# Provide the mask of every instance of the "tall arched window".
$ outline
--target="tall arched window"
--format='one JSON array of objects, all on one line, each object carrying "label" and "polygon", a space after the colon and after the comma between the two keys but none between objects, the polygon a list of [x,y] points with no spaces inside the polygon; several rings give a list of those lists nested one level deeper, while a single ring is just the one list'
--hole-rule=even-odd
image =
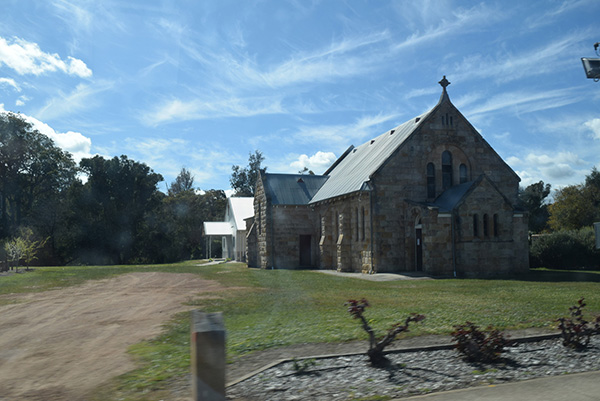
[{"label": "tall arched window", "polygon": [[452,168],[452,154],[448,151],[444,151],[442,154],[442,185],[444,191],[449,188],[453,185]]},{"label": "tall arched window", "polygon": [[498,237],[499,235],[499,223],[498,214],[494,214],[493,217],[493,233],[494,237]]},{"label": "tall arched window", "polygon": [[365,236],[366,229],[365,226],[365,218],[366,214],[365,209],[363,206],[361,209],[361,240],[364,241],[365,241],[366,234]]},{"label": "tall arched window", "polygon": [[484,237],[488,237],[489,235],[489,229],[488,216],[489,215],[485,214],[483,216],[483,235]]},{"label": "tall arched window", "polygon": [[468,181],[467,166],[464,164],[460,164],[459,168],[460,180],[460,184],[464,183]]},{"label": "tall arched window", "polygon": [[435,198],[436,194],[435,185],[435,167],[433,163],[428,163],[427,166],[427,197],[430,198]]},{"label": "tall arched window", "polygon": [[473,217],[473,235],[474,237],[478,237],[479,235],[479,219],[477,214],[474,214]]},{"label": "tall arched window", "polygon": [[355,241],[358,241],[359,239],[359,221],[358,208],[355,208]]}]

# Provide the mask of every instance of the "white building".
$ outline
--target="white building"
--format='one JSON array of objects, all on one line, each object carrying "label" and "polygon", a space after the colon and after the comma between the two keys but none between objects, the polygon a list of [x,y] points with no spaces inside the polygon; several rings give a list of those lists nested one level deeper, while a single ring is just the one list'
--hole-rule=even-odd
[{"label": "white building", "polygon": [[222,252],[222,257],[244,262],[246,259],[246,227],[244,219],[254,216],[253,198],[247,197],[230,197],[227,203],[223,222],[204,222],[204,234],[207,239],[208,257],[211,257],[211,246],[213,237],[221,237],[223,254]]}]

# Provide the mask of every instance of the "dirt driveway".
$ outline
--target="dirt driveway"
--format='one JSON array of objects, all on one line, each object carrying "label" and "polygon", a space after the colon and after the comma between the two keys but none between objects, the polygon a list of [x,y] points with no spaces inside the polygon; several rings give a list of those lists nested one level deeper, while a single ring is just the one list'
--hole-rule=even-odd
[{"label": "dirt driveway", "polygon": [[121,275],[110,279],[87,282],[81,286],[30,294],[1,296],[19,300],[17,304],[0,306],[0,400],[83,400],[87,392],[111,378],[131,370],[135,367],[126,351],[129,346],[145,339],[150,339],[160,333],[162,324],[168,321],[174,313],[190,309],[181,303],[204,294],[213,296],[223,288],[216,282],[203,280],[192,274],[179,274],[146,272]]}]

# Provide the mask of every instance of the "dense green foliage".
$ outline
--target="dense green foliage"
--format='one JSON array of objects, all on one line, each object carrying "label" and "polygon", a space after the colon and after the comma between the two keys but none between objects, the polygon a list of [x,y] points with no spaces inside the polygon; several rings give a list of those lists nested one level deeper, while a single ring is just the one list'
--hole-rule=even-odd
[{"label": "dense green foliage", "polygon": [[592,227],[587,227],[576,230],[564,230],[542,235],[533,239],[530,248],[530,266],[562,269],[582,268],[593,269],[600,267],[600,251],[595,248],[595,236]]},{"label": "dense green foliage", "polygon": [[[146,165],[123,156],[106,159],[100,156],[83,159],[77,167],[70,154],[57,147],[49,137],[37,131],[17,113],[0,113],[0,244],[0,261],[9,261],[13,265],[35,262],[44,265],[87,264],[162,263],[204,256],[204,242],[201,238],[202,222],[222,220],[227,200],[223,191],[211,190],[197,193],[193,186],[193,176],[185,167],[169,188],[167,196],[158,190],[158,183],[164,179]],[[44,244],[42,248],[17,257],[15,244],[23,244],[23,231],[28,233],[26,241],[31,244]]]},{"label": "dense green foliage", "polygon": [[232,174],[230,180],[231,187],[235,190],[234,196],[241,197],[250,197],[254,196],[254,191],[257,179],[259,178],[261,171],[266,171],[266,167],[262,168],[261,165],[264,160],[264,158],[261,152],[257,150],[255,150],[254,154],[250,153],[248,166],[244,167],[237,165],[232,166]]},{"label": "dense green foliage", "polygon": [[584,184],[567,186],[557,191],[554,197],[554,203],[549,206],[550,217],[548,223],[551,229],[555,231],[564,230],[574,230],[586,227],[590,227],[595,222],[600,221],[600,172],[594,167],[589,175],[587,175]]},{"label": "dense green foliage", "polygon": [[548,227],[547,226],[549,215],[548,206],[545,201],[550,193],[551,189],[551,184],[546,184],[542,181],[530,185],[524,189],[520,187],[518,196],[519,206],[529,212],[529,231],[535,233],[541,232]]}]

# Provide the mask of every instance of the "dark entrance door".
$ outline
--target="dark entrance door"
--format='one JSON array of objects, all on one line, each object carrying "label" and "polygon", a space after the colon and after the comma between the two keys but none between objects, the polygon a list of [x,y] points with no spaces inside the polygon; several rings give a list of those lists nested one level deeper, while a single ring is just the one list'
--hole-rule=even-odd
[{"label": "dark entrance door", "polygon": [[416,271],[422,271],[423,269],[423,253],[422,246],[422,228],[417,226],[416,231]]},{"label": "dark entrance door", "polygon": [[299,235],[299,242],[300,258],[299,262],[300,266],[304,267],[308,267],[312,266],[311,253],[312,255],[311,242],[311,235]]}]

